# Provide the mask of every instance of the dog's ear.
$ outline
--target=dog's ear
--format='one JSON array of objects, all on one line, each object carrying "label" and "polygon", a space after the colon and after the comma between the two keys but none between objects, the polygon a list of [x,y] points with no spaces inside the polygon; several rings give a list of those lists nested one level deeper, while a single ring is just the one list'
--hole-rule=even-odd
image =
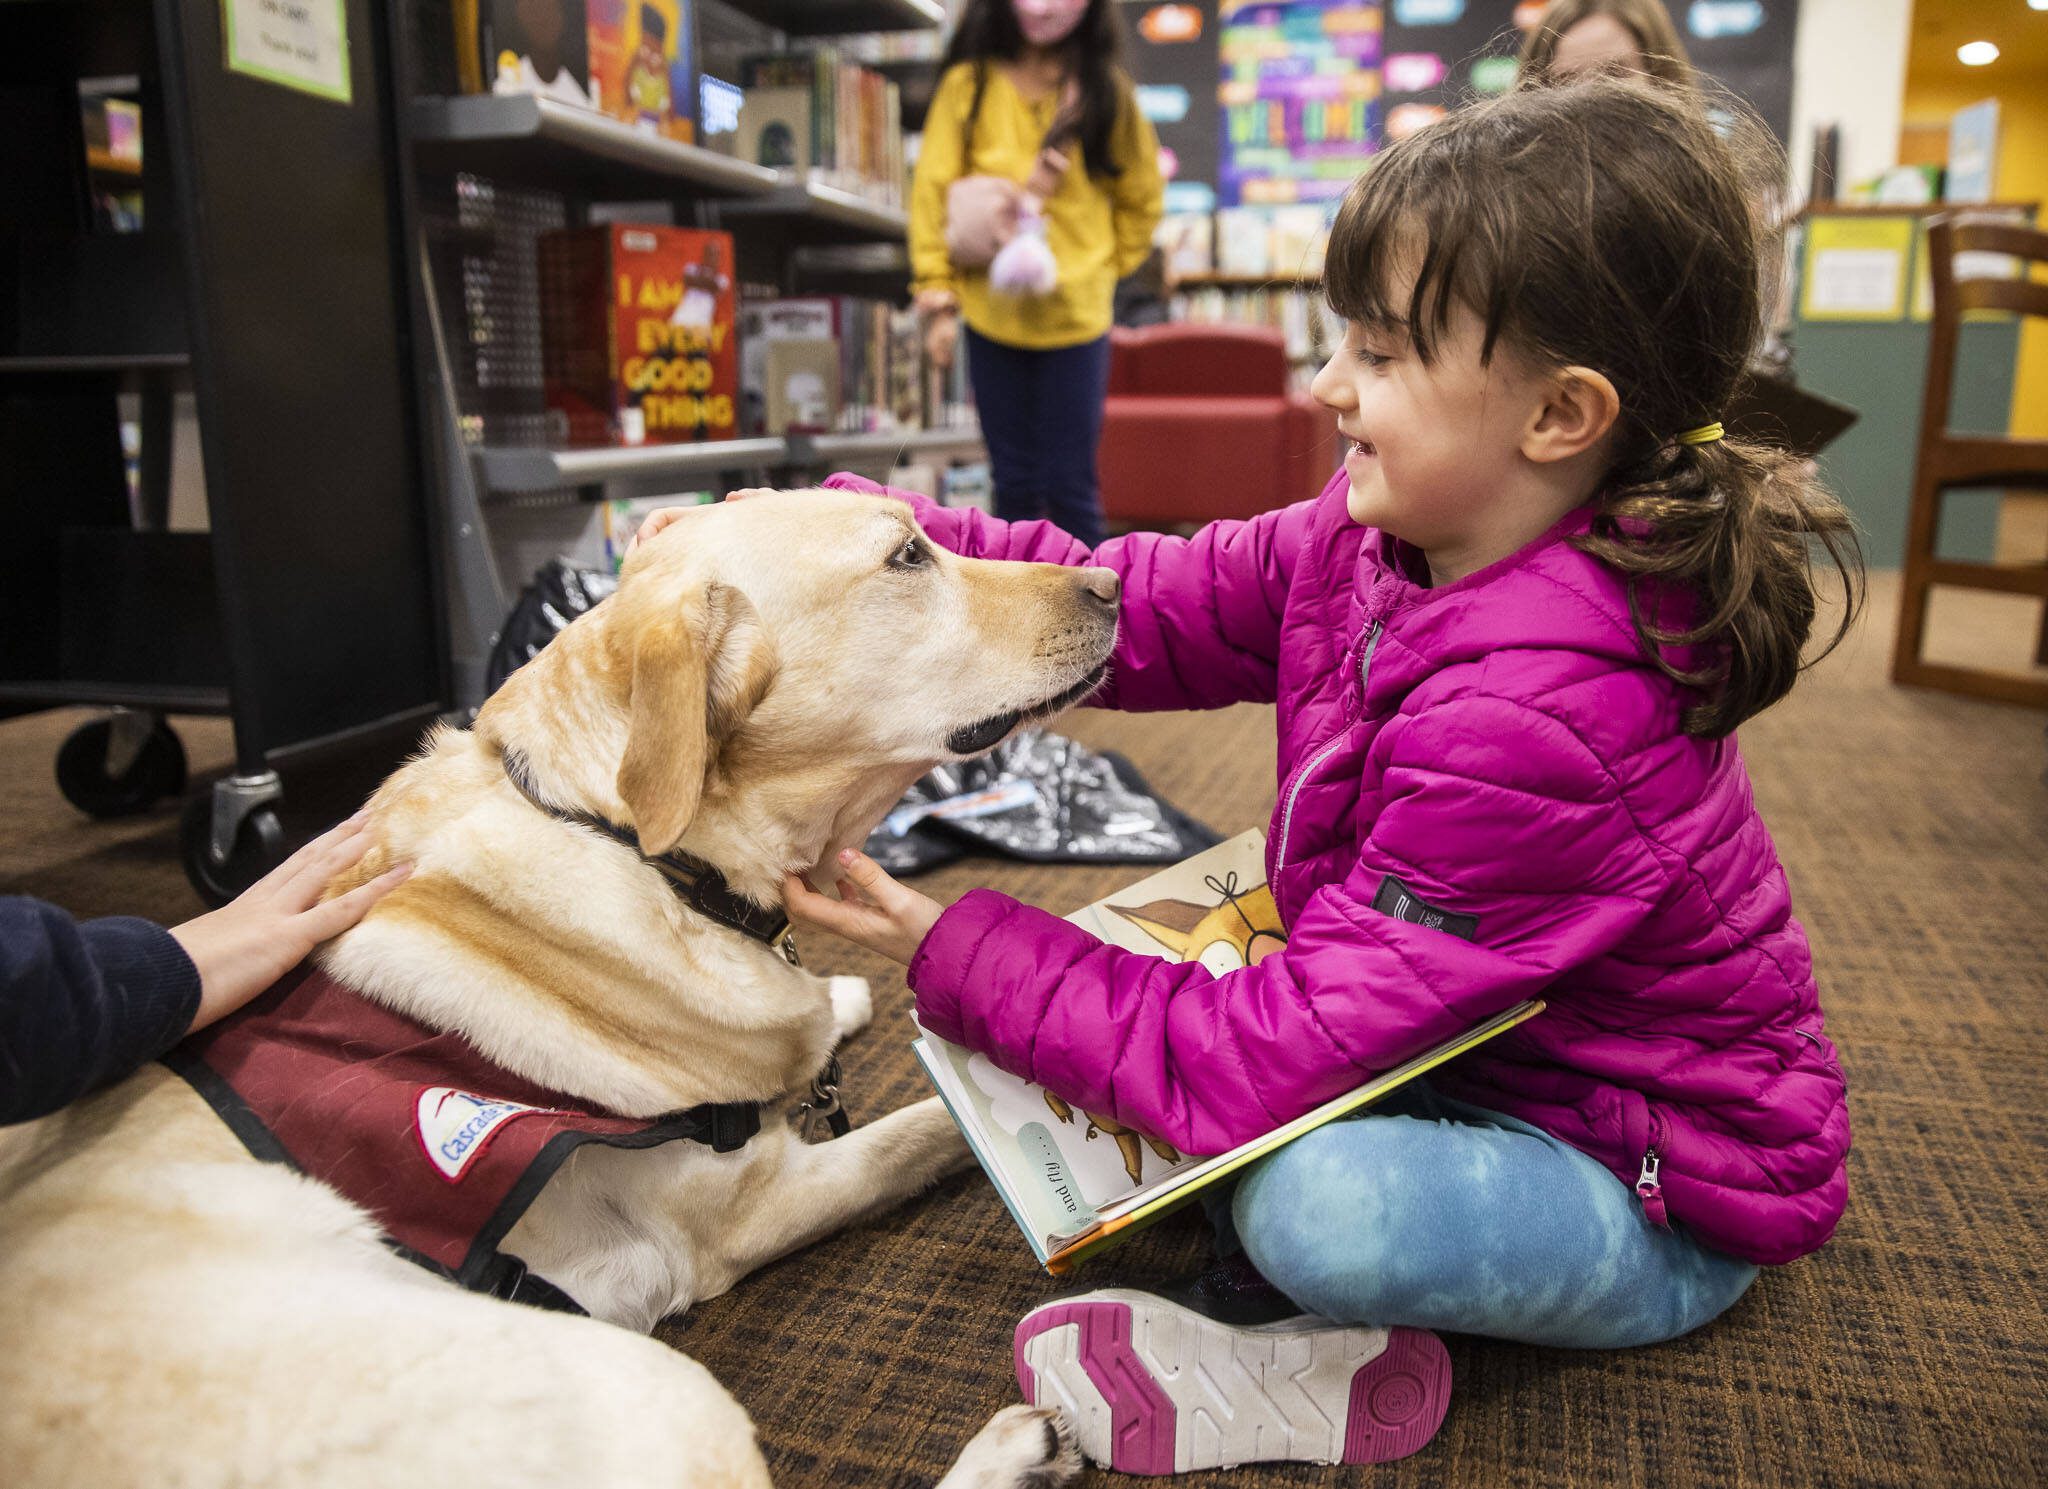
[{"label": "dog's ear", "polygon": [[631,646],[628,738],[615,784],[632,817],[644,853],[657,856],[672,849],[695,817],[716,746],[745,718],[766,691],[774,676],[773,648],[751,603],[733,587],[713,582],[687,596],[682,604],[635,627]]}]

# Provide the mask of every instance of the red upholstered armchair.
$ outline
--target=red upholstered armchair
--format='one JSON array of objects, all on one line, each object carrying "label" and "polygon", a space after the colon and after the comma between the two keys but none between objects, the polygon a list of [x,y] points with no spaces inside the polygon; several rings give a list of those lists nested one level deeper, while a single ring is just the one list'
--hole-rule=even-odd
[{"label": "red upholstered armchair", "polygon": [[1282,335],[1274,330],[1241,326],[1177,323],[1112,331],[1111,367],[1098,469],[1104,515],[1114,525],[1155,529],[1251,515],[1317,495],[1337,468],[1335,416],[1305,395],[1288,393],[1288,365]]}]

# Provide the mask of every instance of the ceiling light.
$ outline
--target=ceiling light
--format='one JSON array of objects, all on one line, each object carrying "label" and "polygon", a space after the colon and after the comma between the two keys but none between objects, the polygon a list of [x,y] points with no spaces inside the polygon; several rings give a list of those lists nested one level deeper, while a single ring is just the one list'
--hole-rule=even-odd
[{"label": "ceiling light", "polygon": [[1983,66],[1994,62],[2000,55],[1999,49],[1994,42],[1980,40],[1967,43],[1958,48],[1957,54],[1959,61],[1968,66]]},{"label": "ceiling light", "polygon": [[2048,0],[2028,0],[2029,8],[2038,11],[2048,11]]}]

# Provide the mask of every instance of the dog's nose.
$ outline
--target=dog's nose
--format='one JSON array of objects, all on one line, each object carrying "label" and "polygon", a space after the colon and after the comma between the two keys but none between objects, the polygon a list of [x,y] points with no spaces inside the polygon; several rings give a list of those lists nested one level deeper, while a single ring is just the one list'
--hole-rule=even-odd
[{"label": "dog's nose", "polygon": [[1089,568],[1081,571],[1084,590],[1112,610],[1116,607],[1120,597],[1121,583],[1119,576],[1112,570],[1105,568]]}]

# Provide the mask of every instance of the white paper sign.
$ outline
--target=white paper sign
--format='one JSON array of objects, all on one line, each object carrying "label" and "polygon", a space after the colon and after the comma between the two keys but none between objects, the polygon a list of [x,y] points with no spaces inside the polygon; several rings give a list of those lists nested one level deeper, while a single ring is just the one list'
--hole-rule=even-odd
[{"label": "white paper sign", "polygon": [[231,70],[343,103],[351,102],[345,0],[222,0],[227,65]]},{"label": "white paper sign", "polygon": [[1904,255],[1888,249],[1862,248],[1830,248],[1813,253],[1808,294],[1809,313],[1858,314],[1896,314],[1906,265]]}]

